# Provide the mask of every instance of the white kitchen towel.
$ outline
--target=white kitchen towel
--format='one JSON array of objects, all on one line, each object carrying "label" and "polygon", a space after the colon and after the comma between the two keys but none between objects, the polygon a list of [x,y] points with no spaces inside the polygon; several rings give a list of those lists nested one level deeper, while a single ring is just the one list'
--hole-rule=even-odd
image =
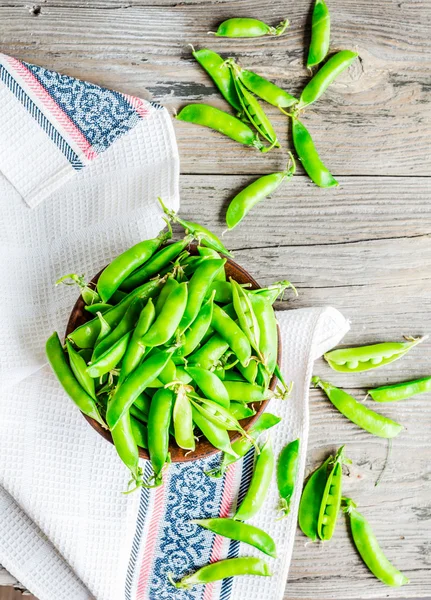
[{"label": "white kitchen towel", "polygon": [[[301,437],[300,470],[291,514],[286,520],[276,522],[276,492],[273,485],[264,507],[253,522],[267,529],[276,539],[280,559],[271,562],[275,575],[271,578],[240,578],[189,590],[176,590],[166,581],[168,572],[178,578],[205,563],[228,556],[252,554],[256,552],[187,523],[193,518],[230,514],[245,491],[252,472],[253,452],[231,467],[223,479],[211,480],[203,472],[218,463],[220,457],[170,467],[163,487],[123,496],[129,476],[112,447],[87,424],[44,363],[44,341],[54,328],[62,332],[77,292],[64,287],[53,290],[52,282],[66,272],[94,274],[116,254],[142,238],[154,236],[162,224],[154,197],[161,194],[172,209],[178,210],[178,157],[170,119],[165,109],[2,56],[0,60],[0,102],[0,209],[4,226],[0,234],[0,273],[5,283],[0,304],[3,317],[0,338],[0,562],[41,600],[107,600],[180,599],[261,600],[282,598],[293,543],[299,494],[304,470],[308,428],[308,392],[313,360],[338,342],[348,329],[347,321],[332,308],[286,311],[278,314],[282,333],[284,373],[295,383],[291,398],[284,402],[272,400],[268,409],[284,418],[272,434],[276,453],[286,442]],[[145,473],[149,475],[149,463],[143,463]]]}]

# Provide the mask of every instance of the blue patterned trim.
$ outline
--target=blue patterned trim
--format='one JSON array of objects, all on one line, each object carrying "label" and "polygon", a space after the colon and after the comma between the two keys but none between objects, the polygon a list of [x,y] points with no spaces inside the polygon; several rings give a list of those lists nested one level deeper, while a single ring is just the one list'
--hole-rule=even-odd
[{"label": "blue patterned trim", "polygon": [[[239,506],[243,500],[248,489],[253,471],[255,450],[252,447],[243,459],[243,466],[240,486],[238,496],[237,505]],[[232,591],[233,579],[231,576],[230,578],[224,579],[221,586],[220,596],[219,600],[229,600]],[[235,558],[239,556],[240,542],[231,539],[229,547],[227,558]]]},{"label": "blue patterned trim", "polygon": [[60,150],[70,163],[75,170],[80,170],[85,166],[77,155],[58,131],[34,103],[32,100],[12,76],[1,64],[0,66],[0,78],[21,103]]},{"label": "blue patterned trim", "polygon": [[46,69],[42,67],[27,63],[23,63],[63,111],[71,120],[92,147],[95,152],[99,153],[103,152],[119,137],[135,126],[141,117],[128,101],[123,94]]},{"label": "blue patterned trim", "polygon": [[[134,539],[132,545],[131,553],[125,583],[125,600],[132,600],[132,589],[134,577],[142,536],[145,521],[148,510],[149,498],[150,490],[147,488],[142,488],[140,494],[140,502]],[[148,480],[152,473],[152,468],[150,462],[147,461],[144,468],[144,472],[143,476],[145,482]]]}]

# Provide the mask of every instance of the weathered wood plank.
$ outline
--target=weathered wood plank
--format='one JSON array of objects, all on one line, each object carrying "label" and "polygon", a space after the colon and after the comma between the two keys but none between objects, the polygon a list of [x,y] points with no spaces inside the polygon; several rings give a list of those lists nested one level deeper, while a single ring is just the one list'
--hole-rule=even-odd
[{"label": "weathered wood plank", "polygon": [[[280,7],[267,0],[260,2],[218,3],[215,18],[199,5],[180,5],[163,8],[127,4],[114,10],[103,10],[91,6],[66,8],[64,4],[43,4],[39,17],[30,16],[26,2],[0,8],[2,24],[1,51],[131,93],[158,99],[174,110],[189,102],[203,100],[219,106],[224,106],[206,75],[193,61],[187,44],[210,45],[223,53],[241,57],[244,64],[274,79],[296,94],[308,76],[304,67],[304,49],[308,38],[305,27],[310,3],[305,0],[290,5],[288,10],[292,23],[288,35],[280,39],[234,40],[210,39],[206,32],[222,18],[245,11],[274,23],[281,18]],[[316,107],[308,111],[306,119],[323,158],[336,175],[365,174],[428,175],[431,159],[429,150],[430,112],[429,94],[430,28],[425,3],[401,4],[388,0],[372,3],[363,1],[352,6],[339,0],[332,1],[334,47],[357,47],[362,58],[333,85]],[[286,155],[276,150],[263,157],[253,150],[244,148],[206,129],[177,122],[176,128],[181,150],[183,172],[218,173],[259,173],[278,168]],[[284,144],[287,139],[286,117],[271,108],[269,112]]]}]

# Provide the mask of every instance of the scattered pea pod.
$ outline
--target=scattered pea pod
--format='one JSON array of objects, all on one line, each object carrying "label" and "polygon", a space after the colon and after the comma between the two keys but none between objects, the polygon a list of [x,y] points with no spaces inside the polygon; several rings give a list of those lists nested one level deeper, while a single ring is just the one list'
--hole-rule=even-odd
[{"label": "scattered pea pod", "polygon": [[303,489],[299,507],[298,522],[301,529],[304,534],[313,541],[319,540],[318,531],[318,524],[322,500],[327,480],[327,475],[328,467],[333,460],[333,456],[329,456],[320,467],[319,467],[312,473]]},{"label": "scattered pea pod", "polygon": [[283,181],[291,179],[296,169],[295,161],[291,153],[289,153],[290,159],[285,171],[278,172],[262,176],[247,186],[236,195],[230,202],[226,215],[226,222],[229,229],[235,228],[240,222],[257,203],[263,200],[277,189]]},{"label": "scattered pea pod", "polygon": [[211,519],[199,519],[190,521],[191,523],[196,524],[215,533],[224,537],[242,542],[253,546],[271,557],[276,558],[276,548],[274,540],[263,530],[249,524],[236,521],[232,519],[224,518],[215,518]]},{"label": "scattered pea pod", "polygon": [[349,498],[343,498],[343,509],[349,516],[351,530],[354,543],[361,557],[371,572],[386,585],[394,587],[399,587],[410,582],[407,577],[392,565],[383,552],[379,544],[371,527],[365,518],[357,511],[355,503]]},{"label": "scattered pea pod", "polygon": [[242,69],[240,74],[241,80],[247,89],[268,103],[281,109],[289,107],[297,103],[298,101],[295,97],[265,78],[249,70]]},{"label": "scattered pea pod", "polygon": [[325,359],[334,370],[342,372],[360,372],[384,366],[402,357],[415,346],[425,340],[429,336],[418,337],[420,338],[407,337],[405,342],[387,342],[354,348],[349,348],[337,349],[329,352],[324,355]]},{"label": "scattered pea pod", "polygon": [[229,69],[225,64],[225,60],[215,52],[206,48],[201,49],[196,52],[192,46],[192,53],[194,57],[210,76],[227,102],[238,112],[242,112],[242,107],[237,94],[231,73]]},{"label": "scattered pea pod", "polygon": [[276,27],[272,27],[257,19],[251,18],[231,18],[221,23],[214,35],[219,37],[238,38],[242,38],[259,37],[267,35],[271,35],[278,36],[284,33],[289,24],[289,20],[285,19],[279,23]]},{"label": "scattered pea pod", "polygon": [[282,517],[287,516],[290,512],[290,506],[294,491],[296,482],[299,465],[299,450],[300,440],[298,438],[285,446],[279,454],[277,466],[277,483],[280,496],[280,505],[279,507],[282,512]]},{"label": "scattered pea pod", "polygon": [[374,401],[381,402],[390,402],[404,400],[415,395],[431,391],[431,376],[419,379],[380,387],[368,390],[368,393]]},{"label": "scattered pea pod", "polygon": [[307,67],[310,68],[317,65],[322,62],[328,53],[330,40],[330,14],[324,0],[315,0],[315,5],[313,10],[311,39],[307,61]]},{"label": "scattered pea pod", "polygon": [[350,463],[351,461],[345,458],[344,453],[344,445],[338,451],[333,461],[331,461],[330,467],[320,506],[317,527],[317,532],[320,539],[324,541],[330,540],[333,535],[341,506],[342,490],[342,464]]},{"label": "scattered pea pod", "polygon": [[247,575],[271,576],[271,572],[268,564],[264,561],[258,558],[250,557],[235,558],[222,560],[203,567],[194,573],[185,577],[178,582],[174,582],[172,576],[168,576],[170,582],[176,587],[182,589],[188,589],[193,586],[201,584],[205,584],[234,576]]}]

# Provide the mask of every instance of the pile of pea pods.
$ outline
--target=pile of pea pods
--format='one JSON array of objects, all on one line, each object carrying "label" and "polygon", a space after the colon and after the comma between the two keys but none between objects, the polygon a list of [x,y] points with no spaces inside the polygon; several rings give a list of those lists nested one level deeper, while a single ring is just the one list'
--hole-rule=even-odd
[{"label": "pile of pea pods", "polygon": [[[213,80],[222,95],[232,108],[236,116],[206,104],[191,104],[183,107],[177,116],[179,120],[211,128],[244,145],[252,147],[264,153],[281,146],[274,128],[258,99],[278,108],[289,119],[293,143],[296,153],[309,177],[318,187],[329,188],[339,184],[322,161],[317,151],[310,133],[300,118],[306,109],[319,99],[333,81],[354,62],[358,54],[350,50],[341,50],[327,58],[330,44],[330,14],[324,0],[316,0],[313,8],[311,39],[306,67],[314,74],[297,98],[259,74],[243,68],[232,58],[223,59],[219,54],[208,48],[192,49],[193,56]],[[295,172],[296,166],[292,153],[288,152],[288,163],[284,171],[265,175],[252,182],[231,200],[226,215],[228,230],[236,227],[254,206],[276,190],[283,181],[289,181]],[[250,38],[266,35],[279,36],[286,32],[289,22],[285,19],[276,27],[271,27],[259,20],[247,18],[234,18],[223,22],[215,33],[215,37]]]}]

